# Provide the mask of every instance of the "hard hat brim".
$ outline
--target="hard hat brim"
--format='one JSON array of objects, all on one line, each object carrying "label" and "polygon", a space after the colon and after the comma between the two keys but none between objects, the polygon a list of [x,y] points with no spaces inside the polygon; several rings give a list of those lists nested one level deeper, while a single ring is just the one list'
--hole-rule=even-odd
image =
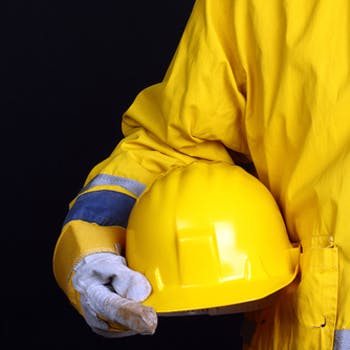
[{"label": "hard hat brim", "polygon": [[194,285],[181,286],[177,285],[165,287],[152,293],[148,299],[143,302],[143,304],[154,308],[157,313],[162,314],[176,313],[185,311],[205,309],[223,307],[231,305],[244,305],[244,307],[237,307],[235,312],[240,312],[249,309],[248,303],[256,303],[274,294],[290,284],[295,278],[299,270],[298,266],[298,262],[300,250],[298,246],[290,249],[291,262],[294,269],[290,274],[270,278],[267,280],[250,280],[244,279],[240,280],[224,281],[222,283],[204,286],[202,285],[198,286]]}]

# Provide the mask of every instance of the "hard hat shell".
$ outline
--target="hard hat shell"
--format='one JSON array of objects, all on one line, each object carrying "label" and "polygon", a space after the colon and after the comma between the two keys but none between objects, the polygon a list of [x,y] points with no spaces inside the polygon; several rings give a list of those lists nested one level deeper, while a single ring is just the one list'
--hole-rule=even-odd
[{"label": "hard hat shell", "polygon": [[269,190],[256,178],[238,166],[219,162],[196,161],[187,166],[176,168],[156,180],[140,197],[131,212],[127,229],[126,246],[126,257],[129,267],[144,274],[152,285],[152,294],[143,304],[151,306],[159,313],[167,313],[212,308],[245,303],[267,297],[291,283],[297,272],[299,250],[290,243],[280,210]]}]

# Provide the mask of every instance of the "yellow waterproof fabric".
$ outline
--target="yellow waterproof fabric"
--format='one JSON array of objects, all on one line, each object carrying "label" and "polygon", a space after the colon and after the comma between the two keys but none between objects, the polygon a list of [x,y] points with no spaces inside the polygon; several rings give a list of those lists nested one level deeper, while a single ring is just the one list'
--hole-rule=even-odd
[{"label": "yellow waterproof fabric", "polygon": [[[171,167],[187,164],[198,158],[232,162],[238,153],[253,161],[259,178],[272,192],[283,213],[291,240],[302,243],[301,273],[298,279],[271,309],[247,316],[256,326],[256,331],[250,342],[250,349],[308,349],[332,349],[335,329],[350,329],[350,216],[350,2],[346,0],[268,0],[197,0],[173,60],[163,81],[142,91],[124,115],[123,124],[124,138],[109,157],[92,170],[87,182],[100,173],[110,174],[133,179],[147,185],[157,176]],[[103,236],[104,228],[98,233]]]}]

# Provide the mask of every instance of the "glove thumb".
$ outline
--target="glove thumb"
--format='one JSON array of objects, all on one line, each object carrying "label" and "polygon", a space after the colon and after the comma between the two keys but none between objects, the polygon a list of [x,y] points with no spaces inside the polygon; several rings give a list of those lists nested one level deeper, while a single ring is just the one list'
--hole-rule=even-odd
[{"label": "glove thumb", "polygon": [[114,289],[120,296],[137,302],[141,302],[145,300],[151,294],[152,288],[149,282],[146,277],[142,274],[136,271],[132,270],[128,266],[123,265],[118,272],[111,281],[111,284]]}]

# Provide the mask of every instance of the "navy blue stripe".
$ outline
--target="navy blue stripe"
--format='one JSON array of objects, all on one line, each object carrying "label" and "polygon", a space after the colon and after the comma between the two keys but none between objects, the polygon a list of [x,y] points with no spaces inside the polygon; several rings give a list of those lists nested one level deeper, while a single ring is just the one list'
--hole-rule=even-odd
[{"label": "navy blue stripe", "polygon": [[89,192],[80,196],[68,213],[64,221],[64,225],[68,222],[74,220],[81,220],[105,226],[121,226],[126,228],[129,216],[132,208],[135,202],[135,199],[125,194],[118,192],[107,190],[102,190],[100,191]]}]

